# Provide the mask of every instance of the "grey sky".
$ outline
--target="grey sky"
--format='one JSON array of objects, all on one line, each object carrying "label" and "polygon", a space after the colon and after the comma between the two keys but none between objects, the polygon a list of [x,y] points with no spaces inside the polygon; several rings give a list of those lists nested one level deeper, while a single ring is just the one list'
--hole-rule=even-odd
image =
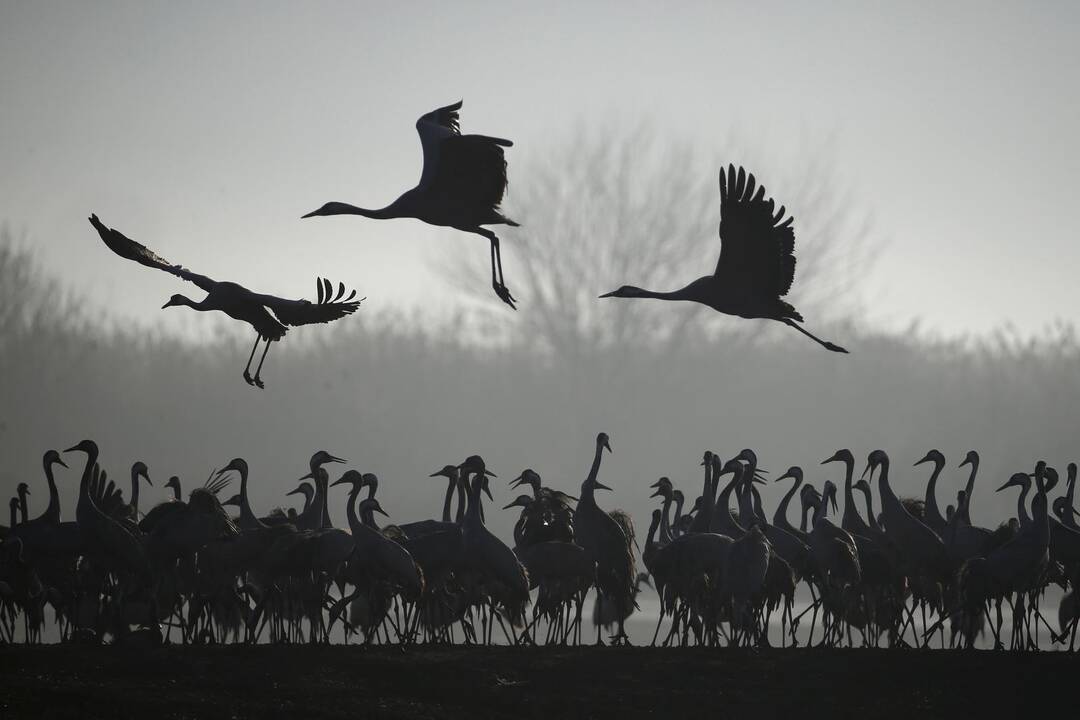
[{"label": "grey sky", "polygon": [[[463,129],[512,138],[510,214],[528,222],[528,208],[515,207],[512,191],[520,161],[581,125],[600,129],[644,122],[713,156],[730,129],[779,153],[806,153],[805,141],[829,137],[836,174],[860,207],[873,213],[875,230],[891,244],[867,284],[873,317],[896,328],[917,315],[931,328],[949,333],[987,330],[1007,322],[1034,333],[1056,318],[1080,321],[1071,272],[1080,262],[1072,201],[1080,168],[1080,95],[1080,5],[1073,3],[683,3],[664,9],[657,3],[336,3],[3,2],[0,9],[0,220],[27,232],[49,266],[102,307],[148,320],[179,283],[120,261],[103,249],[84,218],[92,211],[175,262],[269,292],[310,296],[316,273],[347,281],[372,297],[372,309],[441,303],[447,291],[424,258],[449,242],[487,263],[483,240],[406,221],[380,222],[348,217],[300,221],[299,216],[330,199],[377,207],[416,182],[422,156],[412,123],[423,112],[464,97]],[[176,311],[166,321],[171,329],[199,325],[198,319]],[[513,288],[513,231],[506,231],[507,278]],[[608,289],[614,278],[597,278],[597,290]]]}]

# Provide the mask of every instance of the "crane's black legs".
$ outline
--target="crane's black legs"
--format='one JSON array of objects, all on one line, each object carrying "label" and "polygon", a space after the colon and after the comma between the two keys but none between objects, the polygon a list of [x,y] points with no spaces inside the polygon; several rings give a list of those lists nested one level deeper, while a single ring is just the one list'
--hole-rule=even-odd
[{"label": "crane's black legs", "polygon": [[495,233],[484,228],[476,228],[474,231],[488,239],[490,243],[492,286],[497,296],[515,310],[515,300],[504,283],[501,259],[500,241]]},{"label": "crane's black legs", "polygon": [[848,353],[847,350],[831,342],[822,340],[811,333],[791,319],[785,318],[781,321],[805,335],[824,347],[826,349],[835,352],[844,353]]},{"label": "crane's black legs", "polygon": [[250,385],[254,384],[253,380],[250,374],[250,366],[259,343],[262,338],[257,333],[255,342],[245,368],[243,375],[244,380]]},{"label": "crane's black legs", "polygon": [[253,382],[260,389],[264,388],[264,384],[260,377],[261,370],[270,346],[273,341],[268,339],[264,347],[264,351],[258,364]]}]

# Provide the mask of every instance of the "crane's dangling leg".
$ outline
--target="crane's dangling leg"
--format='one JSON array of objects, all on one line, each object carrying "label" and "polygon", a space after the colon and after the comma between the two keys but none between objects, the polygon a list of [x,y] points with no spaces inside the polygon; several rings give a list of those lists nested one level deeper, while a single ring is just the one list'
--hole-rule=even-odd
[{"label": "crane's dangling leg", "polygon": [[260,377],[261,370],[270,346],[273,341],[268,339],[264,347],[264,351],[258,364],[253,382],[255,385],[261,389],[265,387]]},{"label": "crane's dangling leg", "polygon": [[259,343],[262,337],[257,333],[255,342],[245,368],[243,375],[245,381],[250,385],[254,384],[253,380],[250,374],[250,366]]},{"label": "crane's dangling leg", "polygon": [[780,321],[799,331],[819,344],[826,349],[835,352],[848,354],[847,350],[831,342],[822,340],[791,319],[784,318]]},{"label": "crane's dangling leg", "polygon": [[477,228],[472,231],[481,235],[489,240],[490,246],[492,281],[492,286],[497,296],[512,309],[516,309],[515,300],[505,285],[501,263],[500,241],[495,233],[484,228]]}]

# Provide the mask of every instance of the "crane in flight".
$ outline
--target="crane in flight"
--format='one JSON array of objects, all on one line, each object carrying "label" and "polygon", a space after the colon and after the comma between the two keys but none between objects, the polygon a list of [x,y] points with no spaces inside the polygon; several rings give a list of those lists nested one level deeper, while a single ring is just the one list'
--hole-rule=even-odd
[{"label": "crane in flight", "polygon": [[751,319],[772,319],[791,326],[832,352],[847,353],[844,348],[817,337],[800,325],[804,318],[791,304],[781,299],[791,289],[795,270],[793,217],[786,217],[783,205],[776,212],[774,200],[765,197],[765,188],[757,183],[753,175],[729,165],[727,171],[720,174],[721,218],[719,233],[722,243],[721,253],[713,274],[700,277],[677,291],[659,292],[626,285],[599,297],[636,298],[697,302],[725,314]]},{"label": "crane in flight", "polygon": [[[88,218],[106,245],[119,256],[146,266],[164,271],[193,284],[208,294],[204,299],[197,302],[181,294],[174,294],[161,308],[184,306],[201,312],[218,310],[255,328],[257,336],[243,374],[245,382],[263,389],[264,385],[260,375],[270,344],[283,338],[289,326],[331,322],[354,312],[365,297],[354,301],[355,289],[346,298],[344,284],[340,284],[335,292],[330,281],[324,278],[317,279],[317,301],[313,303],[305,299],[295,300],[254,292],[236,283],[215,280],[166,261],[147,247],[104,225],[95,214]],[[250,366],[261,340],[266,343],[254,377],[250,376]]]},{"label": "crane in flight", "polygon": [[380,209],[367,209],[340,202],[330,202],[302,217],[350,214],[376,219],[415,218],[432,225],[449,227],[483,236],[490,242],[492,286],[497,296],[513,309],[515,300],[504,283],[499,238],[492,230],[480,226],[502,224],[517,227],[518,223],[504,216],[500,208],[508,182],[503,148],[513,146],[510,140],[475,134],[461,135],[458,112],[464,103],[459,102],[437,109],[420,117],[416,124],[423,151],[423,170],[418,184],[405,192],[389,205]]}]

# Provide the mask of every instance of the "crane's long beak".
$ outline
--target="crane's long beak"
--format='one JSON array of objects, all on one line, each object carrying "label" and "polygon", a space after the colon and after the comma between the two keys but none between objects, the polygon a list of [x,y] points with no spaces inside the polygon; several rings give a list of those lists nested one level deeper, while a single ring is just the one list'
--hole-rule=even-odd
[{"label": "crane's long beak", "polygon": [[484,472],[484,474],[490,477],[497,477],[497,475],[493,472],[485,468],[483,472]]},{"label": "crane's long beak", "polygon": [[617,291],[612,291],[607,293],[599,295],[598,298],[602,299],[604,298],[615,297]]},{"label": "crane's long beak", "polygon": [[523,482],[523,472],[522,474],[508,482],[511,488],[515,488]]},{"label": "crane's long beak", "polygon": [[[342,476],[342,477],[330,484],[329,487],[333,487],[350,481],[346,476]],[[297,492],[300,490],[295,490],[292,492]]]},{"label": "crane's long beak", "polygon": [[661,487],[663,483],[659,480],[648,486],[651,488],[657,488]]},{"label": "crane's long beak", "polygon": [[613,491],[612,488],[608,487],[609,486],[604,485],[598,481],[595,481],[595,488],[604,490]]},{"label": "crane's long beak", "polygon": [[329,458],[329,462],[342,463],[348,462],[345,459],[330,455]]},{"label": "crane's long beak", "polygon": [[660,489],[657,489],[654,493],[649,496],[650,498],[655,497],[660,497],[664,496]]},{"label": "crane's long beak", "polygon": [[286,496],[297,494],[301,494],[303,492],[300,487],[286,493]]},{"label": "crane's long beak", "polygon": [[493,497],[487,484],[484,484],[482,487],[483,492],[487,495],[488,499],[493,502]]},{"label": "crane's long beak", "polygon": [[503,507],[503,509],[510,509],[510,508],[519,506],[517,500],[516,500]]},{"label": "crane's long beak", "polygon": [[69,453],[77,451],[81,450],[80,449],[77,444],[76,446],[71,447],[63,451],[65,453]]},{"label": "crane's long beak", "polygon": [[933,459],[929,453],[918,461],[913,464],[913,467],[916,467],[927,462],[929,462]]},{"label": "crane's long beak", "polygon": [[302,481],[306,479],[314,479],[314,473],[309,471],[310,472],[304,475],[299,478],[298,477],[298,481]]},{"label": "crane's long beak", "polygon": [[66,468],[70,467],[59,457],[58,456],[54,462]]},{"label": "crane's long beak", "polygon": [[866,479],[868,474],[871,473],[873,466],[868,463],[859,479]]}]

